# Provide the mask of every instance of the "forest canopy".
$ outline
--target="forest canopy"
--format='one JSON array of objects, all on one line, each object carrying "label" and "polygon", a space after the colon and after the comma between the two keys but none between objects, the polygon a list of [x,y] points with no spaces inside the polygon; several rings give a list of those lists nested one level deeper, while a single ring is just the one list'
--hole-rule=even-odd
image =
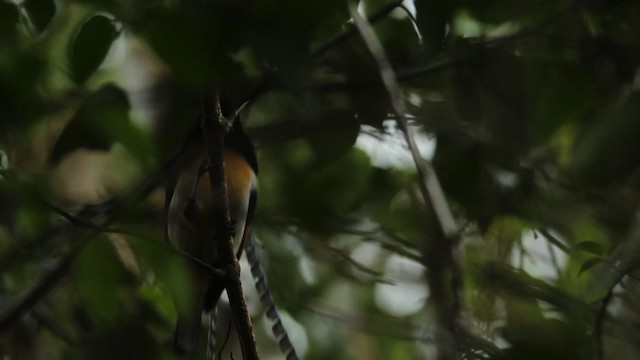
[{"label": "forest canopy", "polygon": [[[177,0],[1,0],[0,5],[0,352],[6,359],[177,359],[171,348],[177,301],[190,281],[186,267],[191,260],[166,243],[165,196],[168,180],[182,166],[177,155],[209,112],[202,94],[215,94],[226,120],[240,121],[255,144],[260,167],[258,204],[252,227],[258,254],[276,305],[295,350],[302,359],[638,359],[640,237],[640,140],[640,3],[628,0],[449,0],[277,1]],[[271,332],[271,323],[253,286],[250,269],[243,256],[241,279],[261,359],[284,359]],[[235,329],[223,345],[232,305],[223,298],[218,311],[218,348],[222,359],[242,358]]]}]

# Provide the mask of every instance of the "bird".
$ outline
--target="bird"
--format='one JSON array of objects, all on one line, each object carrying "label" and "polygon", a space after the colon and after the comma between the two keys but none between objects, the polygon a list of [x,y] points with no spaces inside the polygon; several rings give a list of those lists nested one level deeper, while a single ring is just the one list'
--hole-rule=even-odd
[{"label": "bird", "polygon": [[[167,237],[170,244],[180,251],[196,258],[212,266],[216,266],[217,254],[209,253],[218,247],[211,245],[210,241],[215,241],[216,230],[211,220],[212,202],[212,191],[208,173],[208,155],[203,133],[195,130],[189,141],[196,141],[195,150],[186,156],[181,170],[175,180],[175,186],[167,190]],[[234,232],[234,245],[239,256],[243,247],[243,239],[248,231],[254,213],[257,200],[257,183],[258,165],[254,145],[245,133],[240,120],[236,119],[228,132],[224,137],[223,156],[230,216]],[[189,272],[192,282],[191,293],[184,296],[176,297],[177,320],[173,346],[176,353],[184,355],[194,355],[198,347],[201,330],[201,318],[203,311],[209,312],[217,302],[223,290],[223,285],[213,279],[206,271],[193,267]]]}]

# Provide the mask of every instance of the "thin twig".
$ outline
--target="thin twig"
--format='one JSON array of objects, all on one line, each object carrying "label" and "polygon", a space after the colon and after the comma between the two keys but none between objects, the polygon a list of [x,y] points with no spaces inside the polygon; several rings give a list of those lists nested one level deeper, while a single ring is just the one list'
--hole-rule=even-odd
[{"label": "thin twig", "polygon": [[53,211],[64,218],[66,220],[72,225],[77,227],[81,227],[92,230],[102,233],[108,233],[128,235],[133,235],[130,231],[123,229],[115,228],[96,224],[82,218],[75,216],[51,203],[47,203],[47,207],[48,207]]}]

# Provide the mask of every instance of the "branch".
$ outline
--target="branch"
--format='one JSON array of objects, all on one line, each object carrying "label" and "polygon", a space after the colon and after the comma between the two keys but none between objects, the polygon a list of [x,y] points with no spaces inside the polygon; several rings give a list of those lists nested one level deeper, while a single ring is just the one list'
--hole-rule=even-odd
[{"label": "branch", "polygon": [[[48,207],[68,221],[71,225],[85,228],[92,231],[79,241],[70,252],[66,255],[50,270],[41,279],[23,298],[0,315],[0,333],[4,332],[17,321],[21,319],[23,315],[32,310],[34,306],[51,292],[69,272],[70,265],[85,244],[92,239],[95,233],[111,233],[128,235],[140,238],[144,237],[126,230],[113,228],[108,227],[108,224],[115,221],[115,213],[109,218],[103,222],[103,225],[99,225],[78,217],[74,216],[50,203],[46,203]],[[214,277],[221,279],[225,278],[226,272],[214,268],[201,260],[184,252],[180,251],[165,243],[154,241],[152,243],[162,247],[183,257],[188,260],[193,262],[207,271]]]},{"label": "branch", "polygon": [[40,282],[27,293],[22,300],[12,306],[0,316],[0,333],[7,331],[13,324],[19,320],[28,312],[43,298],[52,291],[67,274],[71,264],[84,242],[81,242],[78,246],[58,262],[40,281]]},{"label": "branch", "polygon": [[[332,49],[343,43],[351,37],[358,33],[357,25],[349,24],[347,30],[321,45],[317,49],[312,52],[313,57],[320,57]],[[374,23],[384,18],[394,10],[403,4],[404,0],[397,0],[386,5],[367,18],[369,23]]]},{"label": "branch", "polygon": [[602,301],[597,314],[594,329],[594,334],[596,343],[597,353],[597,360],[604,360],[604,347],[603,340],[604,320],[607,312],[607,308],[612,298],[613,293],[613,289],[610,289],[606,296]]},{"label": "branch", "polygon": [[[349,23],[349,27],[343,32],[313,50],[311,54],[313,58],[318,58],[346,41],[357,33],[357,28]],[[241,107],[242,107],[253,102],[270,88],[274,76],[277,72],[266,75],[265,79],[247,96],[243,99]],[[380,9],[368,18],[369,23],[374,23],[386,17],[393,10],[401,6],[404,0],[396,0]]]},{"label": "branch", "polygon": [[[439,324],[442,330],[446,330],[446,334],[441,332],[439,342],[444,351],[438,353],[438,359],[451,359],[455,358],[457,321],[459,304],[458,294],[461,280],[460,273],[454,255],[454,246],[459,237],[458,229],[442,189],[433,168],[420,155],[412,128],[408,126],[408,122],[406,118],[406,106],[394,72],[385,54],[382,46],[369,23],[359,14],[356,7],[353,3],[349,3],[349,11],[368,51],[376,62],[382,81],[391,101],[397,124],[403,132],[413,158],[419,177],[419,185],[424,201],[432,205],[442,233],[445,237],[444,241],[434,244],[432,260],[436,256],[441,259],[429,261],[429,276],[432,292],[432,298],[438,300]],[[446,346],[449,342],[453,348]],[[447,286],[447,278],[451,279]]]},{"label": "branch", "polygon": [[77,342],[58,324],[48,317],[38,311],[35,310],[30,313],[31,317],[44,327],[49,330],[50,333],[56,337],[64,341],[67,345],[72,346],[76,346]]},{"label": "branch", "polygon": [[446,237],[450,239],[458,239],[458,229],[438,180],[433,169],[421,156],[415,141],[413,129],[409,127],[406,117],[406,107],[395,73],[390,64],[379,41],[370,25],[357,11],[354,5],[350,5],[350,12],[367,48],[376,62],[385,88],[389,95],[398,126],[403,131],[419,175],[421,179],[420,186],[423,197],[426,202],[430,199],[442,230]]},{"label": "branch", "polygon": [[534,230],[539,232],[546,238],[548,242],[552,244],[562,251],[567,254],[569,253],[571,249],[562,243],[559,239],[554,236],[547,230],[543,228],[539,228]]},{"label": "branch", "polygon": [[[67,220],[72,225],[86,228],[101,233],[105,233],[126,235],[142,239],[146,238],[142,235],[129,230],[98,225],[84,219],[75,216],[52,204],[48,203],[47,205],[55,212]],[[196,264],[201,267],[214,277],[222,279],[225,277],[225,272],[215,268],[198,258],[176,248],[164,242],[151,241],[152,244],[162,247]]]},{"label": "branch", "polygon": [[[311,86],[312,90],[323,91],[339,91],[351,88],[356,88],[369,87],[379,82],[378,78],[364,76],[356,79],[349,78],[345,75],[341,74],[338,76],[327,77],[320,79],[316,79]],[[418,66],[414,66],[396,67],[396,77],[400,80],[410,80],[418,76],[429,74],[446,68],[463,61],[463,58],[455,58],[449,55],[443,55],[426,64]]]},{"label": "branch", "polygon": [[233,250],[233,237],[230,232],[230,216],[223,153],[223,147],[226,121],[222,115],[217,91],[214,96],[204,95],[201,121],[201,125],[207,147],[210,167],[209,172],[210,187],[218,191],[211,191],[212,203],[211,222],[216,230],[213,241],[206,243],[212,246],[216,246],[216,249],[203,249],[209,253],[213,253],[217,250],[218,257],[217,261],[228,272],[225,284],[233,317],[238,333],[244,359],[255,360],[259,359],[252,327],[251,321],[244,298],[240,276],[240,267]]}]

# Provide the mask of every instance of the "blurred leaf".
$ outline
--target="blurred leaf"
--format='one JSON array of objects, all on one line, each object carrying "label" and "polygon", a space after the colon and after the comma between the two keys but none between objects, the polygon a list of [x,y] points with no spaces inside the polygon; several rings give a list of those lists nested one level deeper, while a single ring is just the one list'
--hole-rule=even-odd
[{"label": "blurred leaf", "polygon": [[133,124],[129,116],[130,106],[127,96],[122,89],[112,84],[107,84],[85,99],[75,115],[58,138],[52,152],[50,160],[53,164],[57,163],[66,155],[78,149],[83,148],[97,150],[109,150],[114,142],[122,143],[141,163],[146,165],[150,163],[151,145],[145,134]]},{"label": "blurred leaf", "polygon": [[69,53],[72,74],[75,81],[79,84],[85,83],[90,76],[96,71],[103,61],[108,51],[118,34],[112,19],[101,15],[94,15],[84,22],[76,34]]},{"label": "blurred leaf", "polygon": [[463,1],[455,1],[440,0],[436,1],[414,1],[417,12],[416,16],[419,30],[422,37],[426,54],[428,59],[432,58],[444,51],[445,39],[450,27],[452,17],[459,6],[463,5]]},{"label": "blurred leaf", "polygon": [[0,111],[2,115],[2,121],[0,121],[0,140],[8,141],[4,137],[15,135],[14,131],[24,130],[34,123],[44,111],[45,102],[41,93],[34,91],[41,83],[42,78],[45,74],[45,59],[36,51],[25,51],[11,48],[5,55],[4,50],[0,48]]},{"label": "blurred leaf", "polygon": [[371,169],[368,157],[358,150],[353,149],[344,155],[330,162],[318,161],[305,143],[297,143],[295,147],[290,145],[282,154],[282,175],[278,177],[278,187],[289,190],[282,193],[277,201],[285,208],[286,212],[299,219],[310,229],[323,233],[332,230],[329,222],[348,215],[358,207],[362,205],[369,190]]},{"label": "blurred leaf", "polygon": [[8,2],[0,2],[0,53],[2,50],[2,46],[8,45],[8,43],[13,43],[17,34],[17,25],[19,21],[18,11],[17,7],[13,4]]},{"label": "blurred leaf", "polygon": [[637,67],[640,63],[640,46],[636,43],[627,44],[621,43],[607,35],[603,34],[588,39],[582,42],[581,47],[581,58],[588,67],[595,82],[598,86],[603,98],[614,96],[622,87],[633,83],[633,81]]},{"label": "blurred leaf", "polygon": [[500,50],[485,50],[481,54],[460,65],[452,75],[452,97],[463,119],[477,127],[479,133],[478,138],[482,140],[484,160],[507,169],[512,168],[519,163],[519,156],[523,154],[530,141],[527,131],[527,123],[529,115],[526,111],[526,98],[527,88],[524,76],[524,61],[513,54]]},{"label": "blurred leaf", "polygon": [[117,328],[111,329],[98,337],[94,337],[80,347],[80,352],[81,358],[86,359],[106,360],[111,359],[134,360],[150,360],[159,359],[160,351],[156,340],[153,335],[145,328],[144,324],[136,323],[130,320],[128,324],[124,324]]},{"label": "blurred leaf", "polygon": [[[294,2],[283,0],[279,0],[268,3],[257,2],[254,11],[257,22],[255,30],[264,29],[265,32],[271,32],[272,34],[281,33],[285,34],[286,39],[298,38],[308,43],[314,32],[321,30],[321,34],[325,34],[330,30],[337,30],[348,18],[346,7],[342,1],[338,0],[314,0],[302,2]],[[287,27],[294,31],[283,32]],[[283,23],[282,19],[288,20]]]},{"label": "blurred leaf", "polygon": [[118,122],[128,121],[129,102],[123,90],[113,85],[106,85],[88,97],[81,105],[78,111],[58,138],[52,152],[50,161],[55,164],[59,162],[62,157],[80,148],[108,151],[114,140],[112,136],[103,130]]},{"label": "blurred leaf", "polygon": [[627,177],[637,169],[638,159],[636,155],[640,150],[640,142],[636,141],[640,133],[640,123],[637,119],[640,114],[640,92],[636,91],[630,95],[623,103],[614,105],[600,112],[595,121],[584,129],[582,133],[576,141],[573,160],[570,169],[571,175],[581,183],[592,185],[605,185],[615,181],[620,181]]},{"label": "blurred leaf", "polygon": [[153,310],[154,318],[158,318],[167,326],[173,326],[173,322],[176,317],[176,312],[171,294],[163,285],[156,282],[152,284],[144,282],[142,285],[139,292],[140,298],[147,302]]},{"label": "blurred leaf", "polygon": [[[173,321],[177,308],[187,307],[194,303],[195,285],[193,281],[193,271],[205,271],[193,264],[187,259],[169,249],[162,244],[154,243],[157,239],[145,238],[147,239],[137,238],[131,241],[130,244],[134,249],[136,254],[140,256],[141,261],[148,266],[153,273],[158,279],[170,292],[172,303],[170,307],[165,301],[154,304],[160,314],[172,317],[171,321]],[[148,290],[146,292],[145,299],[149,296]]]},{"label": "blurred leaf", "polygon": [[500,196],[497,185],[490,175],[487,162],[488,155],[478,144],[473,146],[456,144],[444,137],[438,139],[437,151],[434,160],[434,165],[444,189],[447,193],[467,211],[469,217],[478,221],[480,226],[483,231],[490,224],[492,216],[498,212]]},{"label": "blurred leaf", "polygon": [[614,38],[622,43],[634,43],[637,39],[637,34],[640,29],[640,24],[637,20],[640,16],[640,8],[637,3],[626,1],[610,9],[603,21],[606,28],[606,32]]},{"label": "blurred leaf", "polygon": [[541,61],[528,64],[527,88],[529,101],[527,105],[531,119],[528,126],[528,132],[532,140],[536,143],[547,141],[550,134],[563,124],[574,119],[579,119],[592,108],[597,97],[596,89],[592,79],[584,67],[558,62]]},{"label": "blurred leaf", "polygon": [[599,264],[603,263],[604,259],[601,257],[595,257],[585,261],[581,266],[578,273],[578,276],[582,275],[582,273],[590,269]]},{"label": "blurred leaf", "polygon": [[370,125],[378,129],[382,129],[384,120],[388,119],[391,112],[391,107],[389,101],[388,95],[381,86],[372,86],[367,88],[357,89],[349,92],[349,97],[352,103],[352,107],[362,124]]},{"label": "blurred leaf", "polygon": [[99,238],[87,243],[72,265],[73,278],[79,295],[83,302],[84,307],[93,322],[101,328],[107,328],[115,326],[125,320],[130,309],[129,299],[125,285],[131,284],[132,276],[122,265],[111,242],[104,238]]},{"label": "blurred leaf", "polygon": [[316,156],[317,160],[321,163],[329,163],[340,157],[350,151],[355,143],[360,131],[360,127],[358,121],[350,111],[335,111],[323,114],[323,119],[316,120],[323,123],[321,130],[308,135],[308,140]]},{"label": "blurred leaf", "polygon": [[581,242],[575,245],[572,249],[572,251],[582,251],[590,253],[597,255],[603,255],[604,251],[601,244],[596,242],[588,241],[584,241],[586,242]]},{"label": "blurred leaf", "polygon": [[473,2],[468,9],[479,21],[491,24],[501,24],[507,22],[512,22],[522,24],[534,24],[543,20],[566,5],[567,1],[541,0],[528,0],[516,2],[512,2],[507,0],[493,0],[481,2]]},{"label": "blurred leaf", "polygon": [[178,8],[174,9],[154,7],[145,11],[143,18],[134,24],[136,30],[140,32],[153,48],[156,53],[165,61],[178,81],[185,85],[199,89],[199,87],[219,80],[221,74],[225,74],[225,69],[220,62],[222,58],[222,49],[211,45],[217,43],[221,38],[218,27],[205,28],[205,22],[209,14],[203,13],[194,13],[188,8]]},{"label": "blurred leaf", "polygon": [[43,197],[42,184],[35,177],[23,176],[19,178],[14,178],[13,174],[9,180],[0,179],[0,199],[5,206],[0,211],[0,222],[6,225],[17,236],[23,238],[34,238],[45,235],[52,225],[52,214]]},{"label": "blurred leaf", "polygon": [[[118,15],[122,15],[123,7],[123,3],[119,1],[103,0],[75,0],[75,2],[83,4],[89,6],[92,10],[97,11],[104,11],[113,14]],[[142,7],[146,5],[149,1],[145,0],[135,1],[135,4],[126,4],[129,11],[133,13],[137,7]]]},{"label": "blurred leaf", "polygon": [[34,25],[39,32],[43,32],[54,16],[56,11],[56,6],[54,0],[24,0],[24,5],[31,20]]}]

